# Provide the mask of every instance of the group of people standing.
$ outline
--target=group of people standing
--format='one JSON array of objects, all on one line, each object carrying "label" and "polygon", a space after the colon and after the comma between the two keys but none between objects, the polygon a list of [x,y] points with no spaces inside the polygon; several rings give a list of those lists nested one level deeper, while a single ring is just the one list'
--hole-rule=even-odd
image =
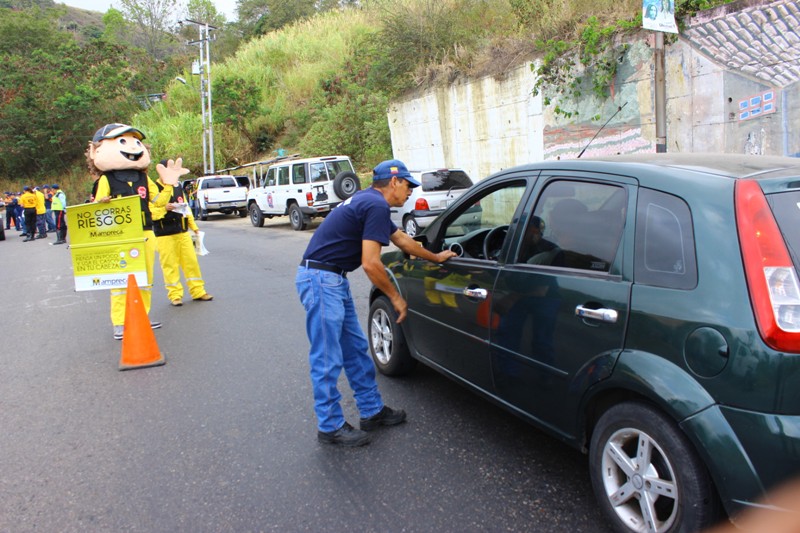
[{"label": "group of people standing", "polygon": [[5,229],[10,230],[12,225],[20,232],[20,236],[26,237],[23,242],[46,238],[48,232],[55,232],[57,239],[52,244],[65,244],[67,228],[66,214],[67,202],[66,196],[58,184],[35,187],[25,186],[21,193],[5,192],[5,198],[6,222]]}]

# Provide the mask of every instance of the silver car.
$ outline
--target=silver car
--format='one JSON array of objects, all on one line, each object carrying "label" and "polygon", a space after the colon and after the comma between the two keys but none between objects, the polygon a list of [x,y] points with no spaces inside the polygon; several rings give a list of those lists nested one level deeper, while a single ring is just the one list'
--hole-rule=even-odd
[{"label": "silver car", "polygon": [[398,226],[403,228],[409,236],[415,236],[421,228],[426,227],[434,218],[440,214],[469,188],[474,184],[465,171],[460,169],[446,169],[418,170],[410,170],[412,176],[422,185],[411,190],[412,194],[401,208],[392,208],[392,220]]}]

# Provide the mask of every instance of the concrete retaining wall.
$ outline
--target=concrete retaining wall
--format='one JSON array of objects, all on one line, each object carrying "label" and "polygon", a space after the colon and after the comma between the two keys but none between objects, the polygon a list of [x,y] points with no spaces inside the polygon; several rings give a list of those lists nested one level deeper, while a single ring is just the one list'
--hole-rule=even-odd
[{"label": "concrete retaining wall", "polygon": [[[541,96],[531,96],[535,78],[529,63],[514,66],[501,75],[458,81],[447,87],[435,88],[392,103],[388,112],[394,155],[413,168],[461,167],[476,180],[511,166],[544,159],[576,157],[609,118],[618,112],[587,149],[583,157],[622,153],[655,152],[653,34],[644,31],[629,42],[630,47],[621,60],[610,98],[604,101],[589,96],[567,104],[578,111],[577,118],[566,120],[553,112],[553,106],[543,106]],[[800,156],[800,8],[795,0],[758,1],[742,0],[695,16],[675,43],[666,44],[667,151],[744,153]]]}]

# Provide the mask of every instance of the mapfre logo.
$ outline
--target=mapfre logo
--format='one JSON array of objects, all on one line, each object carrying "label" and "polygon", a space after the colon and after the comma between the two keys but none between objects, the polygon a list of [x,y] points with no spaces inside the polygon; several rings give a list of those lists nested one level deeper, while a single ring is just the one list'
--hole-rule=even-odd
[{"label": "mapfre logo", "polygon": [[148,191],[147,187],[143,186],[139,186],[137,190],[138,195],[143,199],[147,199],[148,195]]}]

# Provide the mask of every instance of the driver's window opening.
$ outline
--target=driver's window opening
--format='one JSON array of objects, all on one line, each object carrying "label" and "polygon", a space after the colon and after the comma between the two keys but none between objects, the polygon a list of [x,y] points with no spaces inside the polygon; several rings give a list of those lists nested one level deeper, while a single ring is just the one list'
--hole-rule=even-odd
[{"label": "driver's window opening", "polygon": [[444,248],[451,248],[460,256],[467,258],[496,260],[502,249],[508,228],[524,194],[526,186],[526,182],[516,182],[488,192],[460,210],[444,227]]}]

